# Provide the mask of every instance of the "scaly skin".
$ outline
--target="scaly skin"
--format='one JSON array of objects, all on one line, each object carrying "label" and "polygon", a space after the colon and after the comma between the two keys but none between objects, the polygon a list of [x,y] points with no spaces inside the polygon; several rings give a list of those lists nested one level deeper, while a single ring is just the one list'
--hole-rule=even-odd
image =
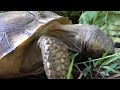
[{"label": "scaly skin", "polygon": [[42,55],[44,66],[45,71],[48,78],[51,79],[66,79],[67,77],[67,75],[69,67],[68,53],[67,49],[67,45],[62,42],[62,41],[57,38],[44,35],[43,35],[39,38],[38,43],[38,45],[41,49]]},{"label": "scaly skin", "polygon": [[[47,75],[49,79],[66,79],[67,74],[69,66],[68,55],[68,51],[66,50],[70,50],[82,53],[82,55],[87,56],[85,57],[97,58],[101,57],[106,50],[110,49],[109,55],[110,54],[114,53],[114,45],[111,38],[110,38],[101,30],[97,27],[88,25],[82,25],[78,24],[72,25],[67,25],[57,24],[55,28],[54,26],[54,29],[47,32],[45,35],[41,36],[38,42],[41,49],[44,65],[45,70]],[[67,58],[68,59],[64,59],[60,53],[63,53]],[[64,63],[61,62],[64,60]],[[65,50],[65,51],[62,50],[66,49]],[[66,62],[67,64],[67,65],[65,64]],[[64,67],[63,69],[61,68]]]}]

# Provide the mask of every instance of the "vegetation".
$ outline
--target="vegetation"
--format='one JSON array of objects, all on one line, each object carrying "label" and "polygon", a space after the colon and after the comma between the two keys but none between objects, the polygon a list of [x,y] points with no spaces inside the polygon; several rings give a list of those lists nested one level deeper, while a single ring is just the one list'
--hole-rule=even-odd
[{"label": "vegetation", "polygon": [[[84,78],[85,79],[111,79],[120,78],[120,51],[114,52],[116,53],[112,55],[108,55],[109,50],[107,50],[103,55],[101,58],[95,59],[89,58],[83,62],[78,62],[76,63],[77,58],[74,58],[79,54],[77,53],[72,53],[70,56],[70,60],[71,62],[68,74],[68,79],[72,78],[71,77],[72,70],[74,70],[76,68],[79,73],[78,79]],[[74,20],[76,19],[73,19],[76,17],[78,18],[77,21],[74,21],[74,22],[82,24],[86,24],[93,25],[97,26],[102,30],[110,37],[112,38],[115,44],[115,47],[120,47],[120,29],[120,11],[83,11],[62,11],[60,12],[61,11],[55,13],[65,16],[70,17],[73,15],[75,17],[71,19]],[[79,19],[78,17],[79,15]]]}]

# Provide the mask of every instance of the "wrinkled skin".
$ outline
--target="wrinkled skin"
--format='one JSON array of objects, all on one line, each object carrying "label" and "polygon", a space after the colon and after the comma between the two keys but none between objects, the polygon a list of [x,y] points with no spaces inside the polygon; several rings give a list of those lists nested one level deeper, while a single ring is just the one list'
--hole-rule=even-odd
[{"label": "wrinkled skin", "polygon": [[113,54],[114,52],[114,44],[111,38],[110,38],[101,30],[97,27],[96,26],[88,25],[77,24],[71,25],[64,25],[58,24],[55,29],[50,31],[50,32],[46,33],[54,37],[56,37],[63,41],[66,45],[67,44],[69,49],[76,52],[86,53],[86,56],[89,57],[93,58],[97,58],[101,57],[106,50],[110,49],[109,54]]}]

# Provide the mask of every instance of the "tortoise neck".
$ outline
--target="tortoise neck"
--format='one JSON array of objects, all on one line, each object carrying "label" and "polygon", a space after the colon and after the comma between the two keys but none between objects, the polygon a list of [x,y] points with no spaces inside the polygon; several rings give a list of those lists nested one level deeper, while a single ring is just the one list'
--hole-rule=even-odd
[{"label": "tortoise neck", "polygon": [[65,25],[59,24],[58,27],[54,28],[56,29],[60,29],[66,31],[70,31],[68,32],[72,31],[75,31],[79,29],[82,25],[83,24],[76,24],[72,25],[72,24]]}]

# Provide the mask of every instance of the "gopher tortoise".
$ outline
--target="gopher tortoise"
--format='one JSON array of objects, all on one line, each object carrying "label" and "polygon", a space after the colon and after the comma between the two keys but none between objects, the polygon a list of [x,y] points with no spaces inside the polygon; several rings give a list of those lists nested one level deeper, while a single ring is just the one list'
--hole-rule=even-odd
[{"label": "gopher tortoise", "polygon": [[102,56],[105,51],[109,48],[110,48],[110,50],[109,54],[115,53],[114,52],[114,47],[112,40],[101,30],[97,27],[92,25],[72,24],[71,19],[70,21],[67,17],[63,17],[49,11],[10,11],[6,12],[0,13],[0,78],[17,78],[21,77],[28,76],[34,73],[38,74],[44,70],[48,79],[66,79],[69,67],[69,55],[68,50],[69,50],[81,53],[85,53],[85,56],[93,58],[97,58]]}]

